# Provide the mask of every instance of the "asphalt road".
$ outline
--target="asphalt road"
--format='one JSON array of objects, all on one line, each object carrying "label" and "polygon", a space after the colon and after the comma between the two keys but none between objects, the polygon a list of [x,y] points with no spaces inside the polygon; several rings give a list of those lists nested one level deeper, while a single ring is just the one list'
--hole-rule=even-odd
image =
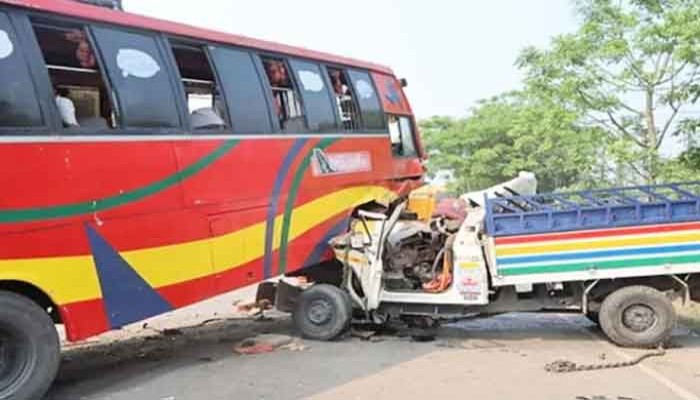
[{"label": "asphalt road", "polygon": [[[445,399],[604,400],[700,400],[700,337],[680,326],[672,341],[679,347],[669,350],[667,356],[645,360],[641,365],[624,369],[560,374],[547,373],[542,366],[557,359],[588,363],[623,360],[639,355],[640,351],[619,349],[602,340],[599,330],[581,316],[553,314],[517,314],[466,321],[441,328],[432,342],[417,342],[399,333],[376,336],[372,342],[350,337],[331,343],[303,342],[304,350],[278,350],[267,354],[241,355],[232,351],[237,342],[260,333],[291,334],[290,318],[280,315],[261,321],[245,319],[231,313],[230,298],[225,297],[196,308],[192,308],[149,322],[147,329],[137,326],[64,350],[65,359],[58,379],[47,399],[52,400],[182,400],[289,399],[309,398],[317,400],[380,399]],[[184,325],[189,327],[159,333],[155,331]],[[221,318],[200,325],[211,318]]]}]

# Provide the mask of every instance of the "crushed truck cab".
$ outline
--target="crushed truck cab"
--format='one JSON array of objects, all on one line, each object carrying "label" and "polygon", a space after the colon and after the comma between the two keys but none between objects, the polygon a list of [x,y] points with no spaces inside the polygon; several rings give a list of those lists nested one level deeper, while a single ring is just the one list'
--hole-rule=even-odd
[{"label": "crushed truck cab", "polygon": [[[411,199],[399,201],[384,209],[358,210],[351,219],[349,231],[334,238],[329,242],[344,269],[341,287],[353,307],[375,323],[393,318],[428,318],[436,320],[517,311],[560,311],[581,312],[597,323],[612,341],[623,346],[645,347],[661,343],[668,339],[677,318],[671,301],[678,298],[686,302],[700,297],[700,183],[630,187],[582,192],[537,194],[534,175],[522,172],[518,178],[484,191],[465,194],[459,199],[436,200],[428,216],[423,198],[419,212],[413,212]],[[455,212],[445,211],[444,203]]]}]

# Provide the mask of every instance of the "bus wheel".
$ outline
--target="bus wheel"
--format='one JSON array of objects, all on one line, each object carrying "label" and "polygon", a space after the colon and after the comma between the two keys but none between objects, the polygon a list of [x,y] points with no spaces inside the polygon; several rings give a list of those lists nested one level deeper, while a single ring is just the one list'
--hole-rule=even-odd
[{"label": "bus wheel", "polygon": [[293,320],[297,329],[305,338],[324,341],[334,339],[347,330],[350,324],[352,316],[352,305],[350,297],[346,292],[335,286],[324,284],[316,284],[300,294],[293,315]]},{"label": "bus wheel", "polygon": [[669,338],[675,325],[677,316],[671,301],[662,293],[650,287],[644,286],[629,286],[617,290],[606,297],[601,306],[599,316],[601,328],[611,341],[623,347],[649,347],[661,344]]},{"label": "bus wheel", "polygon": [[54,323],[45,310],[27,298],[13,293],[0,291],[0,399],[33,400],[41,399],[48,390],[57,373],[60,362],[60,343]]}]

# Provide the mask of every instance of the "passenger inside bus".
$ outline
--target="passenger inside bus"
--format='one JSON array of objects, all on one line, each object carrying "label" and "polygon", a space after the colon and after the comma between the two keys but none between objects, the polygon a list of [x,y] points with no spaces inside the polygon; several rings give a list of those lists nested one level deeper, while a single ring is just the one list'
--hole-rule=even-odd
[{"label": "passenger inside bus", "polygon": [[349,87],[347,78],[341,69],[329,68],[328,69],[329,76],[333,87],[338,109],[344,129],[349,130],[355,130],[359,129],[359,114],[351,91]]},{"label": "passenger inside bus", "polygon": [[54,86],[57,109],[62,118],[64,127],[69,128],[83,128],[100,129],[115,128],[114,115],[108,93],[94,53],[92,49],[86,33],[82,27],[70,25],[49,25],[34,21],[33,26],[39,43],[50,78]]},{"label": "passenger inside bus", "polygon": [[195,130],[219,130],[228,128],[225,104],[220,92],[218,83],[206,53],[203,48],[184,44],[173,44],[172,49],[176,60],[184,90],[192,127]]},{"label": "passenger inside bus", "polygon": [[281,129],[287,131],[302,131],[306,129],[302,110],[298,95],[296,91],[289,75],[287,66],[283,60],[268,58],[263,58],[263,62],[265,69],[271,88],[274,101],[274,105],[280,125]]},{"label": "passenger inside bus", "polygon": [[58,87],[54,89],[55,93],[55,97],[56,105],[58,109],[64,127],[79,126],[78,121],[77,123],[75,106],[73,102],[70,98],[70,93],[68,89],[62,87]]},{"label": "passenger inside bus", "polygon": [[96,68],[96,60],[86,36],[85,32],[81,30],[76,29],[65,34],[66,39],[77,44],[77,47],[75,51],[75,56],[82,68]]}]

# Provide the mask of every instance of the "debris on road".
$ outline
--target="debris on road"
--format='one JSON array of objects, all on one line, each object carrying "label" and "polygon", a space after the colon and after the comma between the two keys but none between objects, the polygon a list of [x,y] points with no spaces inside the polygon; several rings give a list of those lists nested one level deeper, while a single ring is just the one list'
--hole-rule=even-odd
[{"label": "debris on road", "polygon": [[272,308],[272,305],[270,301],[265,299],[258,301],[254,300],[246,302],[236,301],[232,304],[235,308],[236,312],[245,314],[248,316],[253,316],[262,315],[263,312]]},{"label": "debris on road", "polygon": [[660,357],[666,355],[666,350],[662,345],[657,350],[645,353],[631,360],[626,361],[591,364],[580,364],[567,360],[557,360],[545,365],[544,368],[547,372],[558,373],[562,373],[588,371],[622,368],[634,366],[651,357]]},{"label": "debris on road", "polygon": [[294,352],[304,351],[308,348],[307,347],[301,340],[297,339],[295,339],[295,340],[288,344],[280,347],[280,349],[282,349]]},{"label": "debris on road", "polygon": [[239,354],[247,355],[267,353],[280,349],[292,351],[302,351],[306,349],[306,347],[299,339],[295,339],[291,336],[275,334],[262,334],[251,338],[246,339],[240,342],[234,347],[233,351]]},{"label": "debris on road", "polygon": [[240,343],[234,347],[234,352],[244,355],[249,355],[266,353],[274,351],[274,347],[268,344],[261,343],[257,343],[253,340],[247,339]]}]

